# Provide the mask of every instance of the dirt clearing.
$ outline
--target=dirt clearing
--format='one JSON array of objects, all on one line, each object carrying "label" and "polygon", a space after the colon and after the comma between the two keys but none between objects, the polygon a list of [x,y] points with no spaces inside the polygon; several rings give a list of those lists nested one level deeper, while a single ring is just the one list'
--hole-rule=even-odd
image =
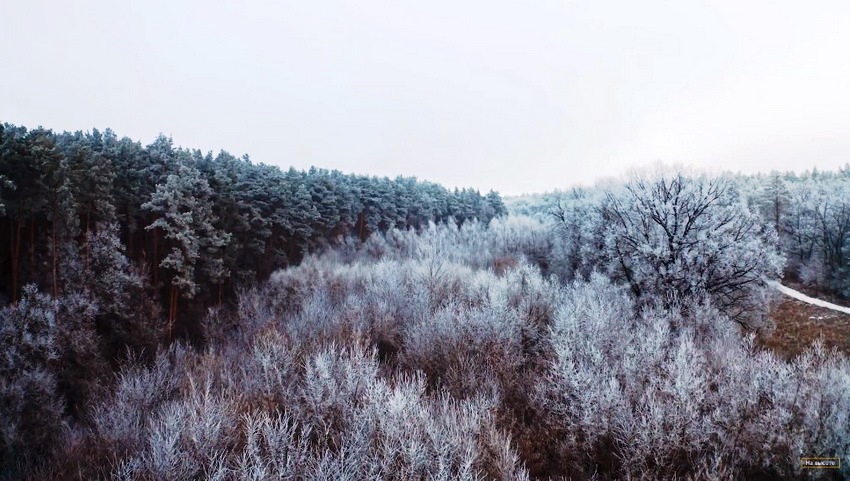
[{"label": "dirt clearing", "polygon": [[829,348],[833,347],[845,353],[850,355],[850,315],[825,308],[811,305],[785,296],[771,314],[775,324],[775,328],[772,332],[762,333],[757,338],[760,345],[773,350],[787,358],[795,356],[814,344],[819,337],[823,339],[825,347]]}]

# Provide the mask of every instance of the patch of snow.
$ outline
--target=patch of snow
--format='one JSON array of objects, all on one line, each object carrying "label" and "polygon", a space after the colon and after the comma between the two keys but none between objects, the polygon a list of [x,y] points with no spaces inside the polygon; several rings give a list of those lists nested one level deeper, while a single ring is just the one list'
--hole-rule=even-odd
[{"label": "patch of snow", "polygon": [[841,306],[808,296],[800,292],[785,286],[776,281],[770,280],[765,280],[766,284],[788,296],[803,302],[816,306],[847,314],[850,314],[850,308],[848,307]]}]

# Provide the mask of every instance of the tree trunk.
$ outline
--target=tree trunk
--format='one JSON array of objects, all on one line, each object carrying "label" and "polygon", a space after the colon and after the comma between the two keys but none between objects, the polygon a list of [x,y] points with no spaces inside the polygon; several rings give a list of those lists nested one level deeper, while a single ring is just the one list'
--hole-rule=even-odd
[{"label": "tree trunk", "polygon": [[172,285],[171,290],[170,308],[169,312],[168,329],[168,342],[170,343],[172,339],[173,325],[176,319],[177,309],[177,304],[179,297],[179,292],[176,286]]},{"label": "tree trunk", "polygon": [[54,299],[58,299],[57,263],[56,234],[56,226],[55,215],[52,224],[51,240],[52,242],[51,246],[52,254],[52,267],[53,295]]},{"label": "tree trunk", "polygon": [[153,232],[153,247],[152,266],[152,270],[153,286],[158,289],[158,246],[158,229],[154,227]]},{"label": "tree trunk", "polygon": [[12,257],[12,268],[11,279],[12,299],[13,303],[18,301],[18,285],[20,261],[20,250],[22,226],[21,220],[19,219],[15,228],[14,247]]},{"label": "tree trunk", "polygon": [[365,239],[364,238],[364,227],[365,229],[366,219],[365,214],[366,213],[362,212],[358,215],[358,222],[359,226],[358,231],[359,229],[358,236],[359,239],[362,243]]},{"label": "tree trunk", "polygon": [[30,256],[29,263],[29,281],[31,282],[35,281],[35,251],[36,247],[35,242],[35,217],[32,218],[31,225],[30,233],[29,252]]},{"label": "tree trunk", "polygon": [[84,262],[84,268],[87,272],[88,269],[89,253],[90,246],[89,245],[90,217],[90,212],[86,211],[86,218],[85,239]]},{"label": "tree trunk", "polygon": [[130,261],[135,264],[134,239],[134,233],[128,229],[128,233],[127,252],[127,256]]}]

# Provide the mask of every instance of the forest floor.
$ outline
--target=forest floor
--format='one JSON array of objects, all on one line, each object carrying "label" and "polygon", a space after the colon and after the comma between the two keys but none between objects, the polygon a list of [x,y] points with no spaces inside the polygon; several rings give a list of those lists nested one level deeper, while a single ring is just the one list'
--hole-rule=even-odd
[{"label": "forest floor", "polygon": [[[770,315],[776,327],[772,331],[760,333],[757,339],[759,344],[776,352],[786,358],[790,358],[799,354],[812,345],[820,338],[827,349],[834,348],[850,355],[850,314],[826,307],[813,305],[791,297],[784,294]],[[821,298],[826,297],[814,292],[807,292],[811,297]],[[793,288],[798,291],[804,289],[794,284]]]}]

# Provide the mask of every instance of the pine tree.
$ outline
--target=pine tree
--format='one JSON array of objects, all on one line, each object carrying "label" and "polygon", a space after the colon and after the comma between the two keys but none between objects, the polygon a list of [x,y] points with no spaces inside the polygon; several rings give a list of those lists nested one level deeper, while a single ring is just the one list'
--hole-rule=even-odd
[{"label": "pine tree", "polygon": [[158,265],[171,273],[168,325],[169,339],[177,313],[178,300],[180,296],[190,299],[196,295],[200,288],[198,274],[204,274],[211,283],[220,284],[229,274],[223,263],[222,257],[224,248],[230,241],[230,235],[215,226],[217,220],[213,213],[210,199],[212,192],[207,181],[194,166],[189,165],[186,152],[182,152],[178,173],[169,175],[166,182],[158,186],[150,201],[141,206],[158,217],[147,226],[147,230],[160,229],[164,234],[164,238],[171,242],[171,250]]},{"label": "pine tree", "polygon": [[43,219],[48,200],[48,190],[45,183],[46,171],[45,161],[53,158],[55,147],[52,142],[52,133],[41,128],[28,132],[26,128],[7,125],[4,128],[3,140],[0,146],[0,169],[6,180],[6,185],[12,185],[15,189],[5,189],[4,194],[5,221],[9,235],[9,293],[13,302],[18,299],[21,283],[28,281],[35,281],[36,257],[36,227]]},{"label": "pine tree", "polygon": [[501,197],[496,191],[490,190],[485,198],[486,213],[481,220],[487,222],[488,222],[495,217],[501,217],[507,214],[507,210]]}]

